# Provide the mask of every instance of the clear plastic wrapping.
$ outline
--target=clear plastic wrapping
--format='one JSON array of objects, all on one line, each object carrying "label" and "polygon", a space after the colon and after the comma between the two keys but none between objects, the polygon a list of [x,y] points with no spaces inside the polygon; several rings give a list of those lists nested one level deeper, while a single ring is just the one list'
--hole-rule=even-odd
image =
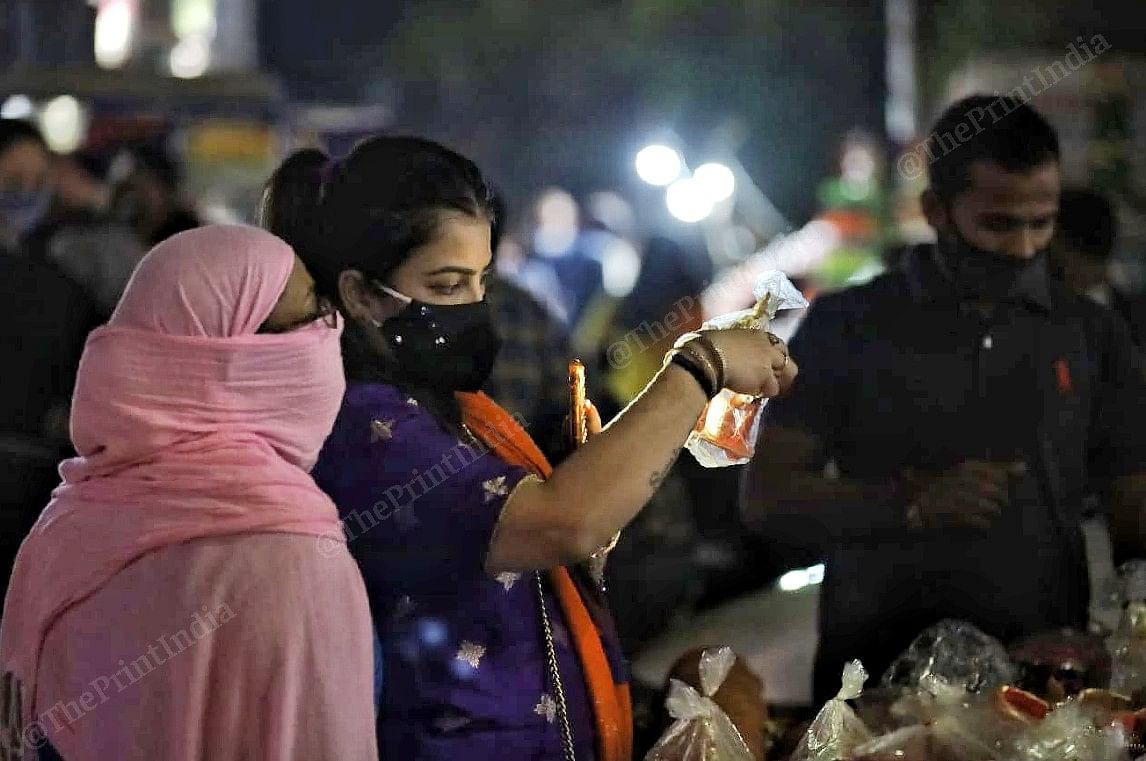
[{"label": "clear plastic wrapping", "polygon": [[[760,422],[760,413],[767,400],[723,389],[706,407],[686,443],[686,447],[701,466],[710,468],[725,467],[747,463],[753,455]],[[719,316],[705,323],[703,330],[739,328],[766,330],[777,313],[782,310],[807,307],[808,303],[801,293],[781,271],[768,271],[758,279],[753,292],[758,301],[752,309]]]},{"label": "clear plastic wrapping", "polygon": [[1146,561],[1136,560],[1124,564],[1119,570],[1122,604],[1122,612],[1118,627],[1108,641],[1113,658],[1110,688],[1116,692],[1131,696],[1141,703],[1146,701]]},{"label": "clear plastic wrapping", "polygon": [[1016,670],[1002,644],[967,622],[954,620],[944,620],[924,631],[899,658],[892,663],[882,680],[884,686],[917,690],[924,686],[931,677],[938,677],[946,684],[974,694],[1016,682]]},{"label": "clear plastic wrapping", "polygon": [[1016,740],[1017,753],[1012,757],[1019,761],[1124,761],[1129,758],[1126,733],[1122,726],[1114,724],[1099,727],[1084,706],[1077,701],[1071,700],[1061,705],[1040,722],[1031,726]]},{"label": "clear plastic wrapping", "polygon": [[854,700],[860,696],[868,676],[861,662],[857,660],[849,663],[844,667],[841,689],[836,697],[826,703],[815,718],[792,755],[789,761],[836,761],[849,758],[856,749],[872,739],[869,731],[846,701]]},{"label": "clear plastic wrapping", "polygon": [[645,757],[645,761],[754,761],[754,756],[729,717],[712,699],[727,678],[735,663],[736,657],[731,648],[724,647],[714,650],[707,650],[701,656],[699,667],[702,695],[692,687],[676,679],[671,680],[666,706],[674,722]]}]

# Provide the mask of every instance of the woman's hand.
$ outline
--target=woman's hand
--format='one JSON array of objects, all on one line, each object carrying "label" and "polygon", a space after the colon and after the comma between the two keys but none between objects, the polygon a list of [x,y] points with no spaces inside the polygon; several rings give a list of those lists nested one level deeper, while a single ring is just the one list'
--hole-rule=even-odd
[{"label": "woman's hand", "polygon": [[790,387],[798,372],[798,367],[788,354],[787,346],[779,338],[762,330],[746,329],[706,330],[700,334],[708,339],[725,360],[725,386],[734,392],[767,397],[778,396]]},{"label": "woman's hand", "polygon": [[599,412],[593,403],[587,399],[585,403],[586,417],[586,429],[590,437],[600,434],[603,429],[602,421]]},{"label": "woman's hand", "polygon": [[[595,406],[590,400],[586,399],[585,404],[585,420],[587,433],[590,438],[598,434],[603,430],[603,426],[599,412]],[[567,441],[572,441],[573,436],[572,417],[567,415],[564,422],[565,436]]]}]

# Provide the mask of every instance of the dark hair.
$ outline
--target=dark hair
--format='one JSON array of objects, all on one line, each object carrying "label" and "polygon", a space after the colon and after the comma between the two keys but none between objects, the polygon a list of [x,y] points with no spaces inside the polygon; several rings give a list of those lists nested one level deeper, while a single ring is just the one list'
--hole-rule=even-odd
[{"label": "dark hair", "polygon": [[1011,172],[1030,170],[1048,162],[1057,162],[1060,152],[1057,135],[1053,127],[1030,105],[1014,97],[975,95],[954,103],[939,117],[923,146],[930,161],[928,171],[931,189],[943,200],[950,201],[970,186],[972,164],[981,161],[992,162]]},{"label": "dark hair", "polygon": [[1117,219],[1113,208],[1105,196],[1095,191],[1084,189],[1069,189],[1062,192],[1058,221],[1058,231],[1063,243],[1094,259],[1107,260],[1113,251],[1118,232]]},{"label": "dark hair", "polygon": [[290,243],[309,268],[320,293],[339,302],[338,279],[344,270],[357,270],[374,279],[383,281],[418,249],[433,240],[443,213],[454,212],[494,221],[491,190],[474,162],[432,141],[411,137],[377,136],[359,143],[346,158],[333,163],[324,152],[312,148],[294,153],[276,171],[265,188],[258,216],[261,226]]},{"label": "dark hair", "polygon": [[[467,158],[433,141],[411,137],[376,136],[359,143],[346,158],[334,162],[318,149],[301,150],[288,157],[267,182],[258,213],[259,225],[290,243],[315,279],[317,291],[343,308],[338,285],[342,272],[357,269],[369,278],[383,282],[418,249],[432,241],[445,213],[457,213],[493,221],[494,215],[490,189],[477,166]],[[373,351],[362,327],[349,320],[343,335],[343,358],[349,380],[378,380],[399,385],[387,360]],[[408,386],[405,390],[420,400],[440,421],[456,431],[460,428],[460,412],[452,395],[446,397]]]},{"label": "dark hair", "polygon": [[151,174],[163,185],[173,192],[178,189],[181,181],[181,171],[178,162],[171,156],[166,147],[153,141],[139,141],[128,144],[123,151],[132,159],[134,168],[143,170]]},{"label": "dark hair", "polygon": [[20,142],[30,141],[47,150],[47,145],[40,131],[30,122],[24,120],[0,118],[0,155],[10,147]]}]

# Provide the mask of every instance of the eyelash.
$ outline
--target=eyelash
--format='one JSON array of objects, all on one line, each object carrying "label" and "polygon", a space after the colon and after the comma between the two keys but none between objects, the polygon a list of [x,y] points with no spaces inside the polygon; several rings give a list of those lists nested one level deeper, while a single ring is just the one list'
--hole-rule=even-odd
[{"label": "eyelash", "polygon": [[[451,296],[456,294],[465,285],[464,281],[446,285],[435,285],[430,287],[434,292],[444,296]],[[483,288],[485,287],[491,274],[490,270],[481,274],[480,278],[480,282]]]}]

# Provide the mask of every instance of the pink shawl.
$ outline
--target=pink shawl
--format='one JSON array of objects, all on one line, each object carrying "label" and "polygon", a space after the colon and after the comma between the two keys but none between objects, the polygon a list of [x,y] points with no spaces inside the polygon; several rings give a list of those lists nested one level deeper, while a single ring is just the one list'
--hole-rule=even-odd
[{"label": "pink shawl", "polygon": [[145,553],[188,540],[256,532],[342,536],[336,509],[308,475],[335,419],[345,387],[339,349],[340,332],[319,321],[285,334],[257,334],[280,296],[296,259],[291,248],[276,237],[252,227],[214,226],[182,233],[159,245],[141,261],[109,323],[89,336],[78,374],[71,416],[71,435],[79,456],[61,464],[62,482],[19,552],[6,599],[0,637],[0,673],[12,673],[22,686],[24,727],[38,714],[34,700],[42,647],[53,622]]}]

